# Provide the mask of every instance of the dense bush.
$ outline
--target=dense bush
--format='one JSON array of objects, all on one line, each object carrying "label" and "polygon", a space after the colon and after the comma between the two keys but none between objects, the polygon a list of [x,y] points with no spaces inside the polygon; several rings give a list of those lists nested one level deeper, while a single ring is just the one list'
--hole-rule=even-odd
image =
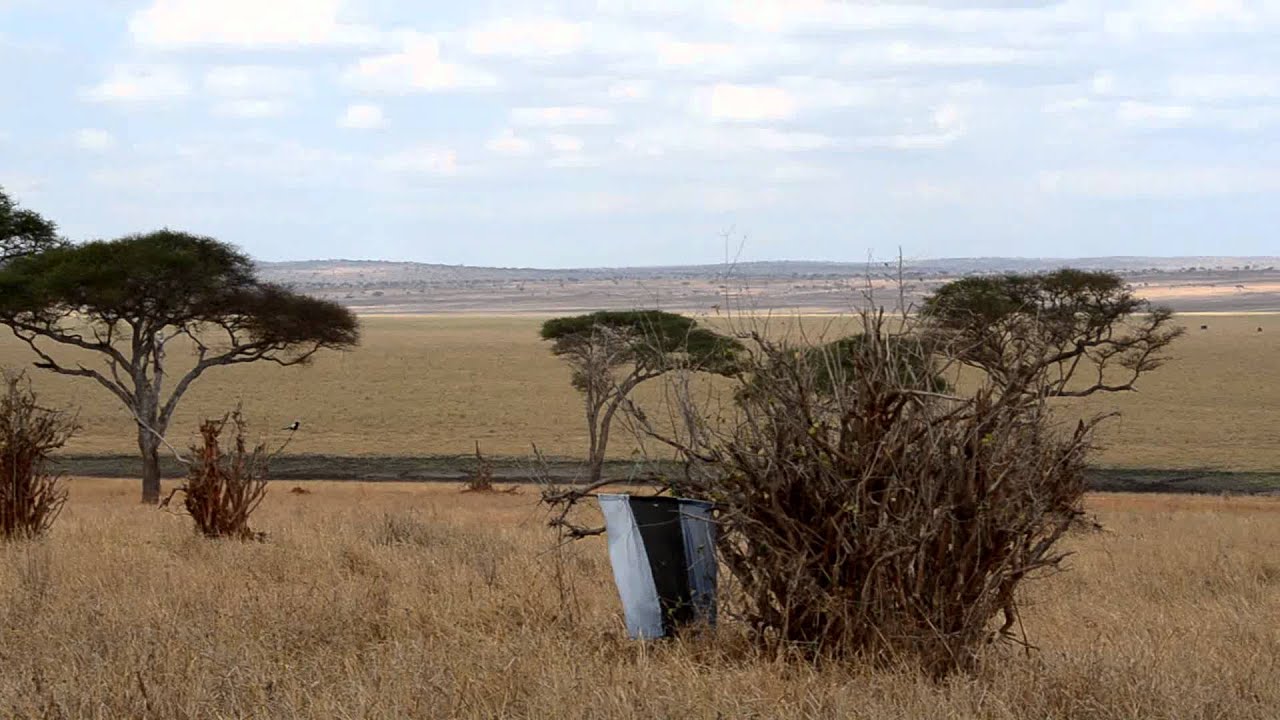
[{"label": "dense bush", "polygon": [[[692,382],[688,373],[669,373],[675,431],[651,423],[637,407],[628,406],[642,432],[674,448],[685,470],[666,480],[667,491],[716,503],[720,554],[734,582],[729,608],[753,627],[761,641],[820,655],[865,657],[881,663],[912,662],[939,676],[972,665],[980,648],[998,637],[1017,641],[1017,590],[1021,582],[1053,571],[1064,556],[1056,544],[1081,517],[1086,463],[1098,417],[1062,427],[1048,405],[1054,397],[1131,389],[1140,375],[1161,365],[1163,351],[1178,335],[1166,310],[1148,308],[1112,276],[1064,271],[1047,276],[952,284],[930,299],[922,316],[862,314],[860,334],[828,343],[788,343],[747,327],[738,334],[751,339],[740,357],[731,404],[708,402],[705,386]],[[1085,383],[1072,382],[1079,370]]]}]

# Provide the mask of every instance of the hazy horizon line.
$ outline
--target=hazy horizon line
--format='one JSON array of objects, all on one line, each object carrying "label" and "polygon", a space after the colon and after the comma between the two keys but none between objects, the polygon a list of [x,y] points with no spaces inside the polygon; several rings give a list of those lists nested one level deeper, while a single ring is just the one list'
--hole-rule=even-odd
[{"label": "hazy horizon line", "polygon": [[[515,270],[587,270],[728,267],[773,264],[848,265],[895,264],[899,257],[894,257],[854,260],[777,259],[700,262],[610,265],[576,265],[554,266],[493,265],[437,262],[405,259],[366,259],[342,257],[272,260],[253,259],[256,263],[264,265],[281,265],[315,263],[379,264],[392,265],[418,265],[457,268]],[[1173,261],[1183,260],[1252,261],[1280,261],[1280,255],[1115,255],[1093,256],[1021,255],[980,255],[919,258],[902,258],[903,265],[973,261],[1084,261],[1095,262],[1111,260],[1122,261],[1146,260]]]}]

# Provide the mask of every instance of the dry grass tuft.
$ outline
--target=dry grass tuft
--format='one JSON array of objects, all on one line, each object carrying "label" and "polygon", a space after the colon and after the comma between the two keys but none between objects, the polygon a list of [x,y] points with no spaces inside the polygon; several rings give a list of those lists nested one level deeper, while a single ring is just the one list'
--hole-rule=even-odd
[{"label": "dry grass tuft", "polygon": [[[275,540],[272,544],[208,542],[191,534],[185,522],[137,506],[135,482],[74,479],[64,516],[45,540],[0,545],[0,717],[273,718],[277,717],[444,718],[902,718],[1092,720],[1143,718],[1273,719],[1280,704],[1280,560],[1280,500],[1125,496],[1090,498],[1090,507],[1108,531],[1068,537],[1069,571],[1038,583],[1025,598],[1024,621],[1040,648],[1028,660],[1020,651],[992,648],[972,675],[936,683],[908,670],[872,670],[855,663],[808,664],[758,655],[733,623],[704,636],[645,646],[627,640],[602,538],[566,547],[561,566],[574,603],[570,615],[554,580],[556,560],[533,496],[459,494],[454,486],[318,483],[308,503],[271,495],[254,518]],[[388,515],[399,528],[414,526],[423,542],[380,543],[377,530]],[[208,622],[189,623],[194,611]]]},{"label": "dry grass tuft", "polygon": [[373,526],[371,536],[374,545],[385,546],[411,545],[421,547],[430,547],[438,544],[442,538],[441,531],[435,526],[424,520],[417,512],[387,512]]}]

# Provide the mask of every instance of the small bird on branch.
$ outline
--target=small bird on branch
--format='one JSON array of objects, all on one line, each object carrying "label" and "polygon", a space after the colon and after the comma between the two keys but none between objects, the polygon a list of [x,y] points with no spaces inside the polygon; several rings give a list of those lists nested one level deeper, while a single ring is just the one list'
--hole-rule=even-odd
[{"label": "small bird on branch", "polygon": [[292,432],[296,432],[300,427],[300,421],[295,420],[292,424],[282,429]]}]

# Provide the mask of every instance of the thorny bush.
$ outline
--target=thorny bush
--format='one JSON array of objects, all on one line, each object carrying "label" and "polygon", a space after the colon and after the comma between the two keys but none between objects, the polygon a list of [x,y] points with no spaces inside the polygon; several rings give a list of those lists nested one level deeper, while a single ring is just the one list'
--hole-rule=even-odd
[{"label": "thorny bush", "polygon": [[[714,502],[720,530],[718,550],[733,582],[728,608],[753,628],[761,642],[818,656],[859,657],[885,664],[914,663],[937,677],[972,666],[982,646],[1000,638],[1030,646],[1020,631],[1017,606],[1019,584],[1057,570],[1065,555],[1057,543],[1081,518],[1086,464],[1100,416],[1065,425],[1053,417],[1050,398],[1132,388],[1136,377],[1159,366],[1164,349],[1179,335],[1159,308],[1132,323],[1129,316],[1149,308],[1107,277],[1072,277],[1089,301],[1061,312],[1046,311],[1070,304],[1051,294],[1004,304],[987,325],[993,337],[955,301],[940,317],[936,301],[921,315],[862,312],[860,334],[824,344],[783,340],[748,327],[737,332],[745,341],[732,394],[712,394],[687,371],[667,374],[667,417],[654,422],[634,403],[626,407],[640,433],[674,448],[683,470],[665,477],[664,491]],[[549,499],[570,505],[578,496],[564,492]],[[1088,369],[1081,386],[1070,382],[1077,369]],[[570,537],[597,531],[568,527]]]},{"label": "thorny bush", "polygon": [[[183,507],[194,523],[197,531],[207,537],[262,540],[266,535],[250,530],[249,519],[266,495],[270,460],[274,456],[262,442],[250,448],[246,438],[247,425],[240,411],[236,409],[219,420],[207,419],[200,426],[201,443],[192,447],[188,475],[184,484],[174,489],[161,505],[167,507],[175,494],[180,492],[184,495]],[[222,446],[222,435],[229,425],[234,430],[230,450]]]},{"label": "thorny bush", "polygon": [[3,377],[4,389],[0,399],[0,539],[29,538],[45,534],[56,519],[67,499],[67,491],[60,481],[60,476],[50,469],[50,454],[64,445],[78,429],[75,418],[64,411],[42,407],[23,374],[4,372]]}]

